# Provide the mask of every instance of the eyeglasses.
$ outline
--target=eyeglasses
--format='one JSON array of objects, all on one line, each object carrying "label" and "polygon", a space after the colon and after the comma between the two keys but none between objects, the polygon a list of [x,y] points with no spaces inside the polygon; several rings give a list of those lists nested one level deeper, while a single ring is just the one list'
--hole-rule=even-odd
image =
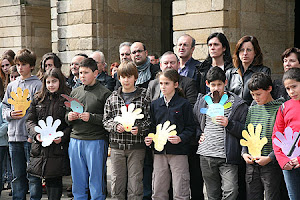
[{"label": "eyeglasses", "polygon": [[241,52],[245,52],[246,51],[248,53],[253,51],[253,50],[248,48],[246,49],[242,48],[238,51],[241,53]]},{"label": "eyeglasses", "polygon": [[133,53],[131,54],[141,53],[146,50],[137,50],[130,53]]},{"label": "eyeglasses", "polygon": [[79,63],[71,63],[70,66],[74,65],[79,66]]},{"label": "eyeglasses", "polygon": [[[126,56],[124,55],[128,56],[131,54],[129,53],[123,53],[119,55],[124,56]],[[136,53],[135,51],[134,55]],[[139,51],[140,51],[140,50],[139,49]]]},{"label": "eyeglasses", "polygon": [[1,67],[7,67],[11,65],[9,64],[3,64],[5,65],[1,65]]}]

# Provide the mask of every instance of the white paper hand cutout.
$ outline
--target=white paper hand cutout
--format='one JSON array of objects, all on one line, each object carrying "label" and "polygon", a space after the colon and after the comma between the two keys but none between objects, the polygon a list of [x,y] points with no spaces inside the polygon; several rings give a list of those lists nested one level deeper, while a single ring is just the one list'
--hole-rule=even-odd
[{"label": "white paper hand cutout", "polygon": [[[58,127],[61,123],[62,122],[58,119],[53,122],[53,117],[52,116],[48,116],[46,119],[46,124],[44,120],[39,120],[38,122],[39,126],[35,126],[34,130],[38,133],[40,133],[41,134],[42,146],[45,147],[50,145],[53,141],[55,139],[64,135],[62,131],[60,131],[56,132],[56,131]],[[53,126],[52,124],[53,123]]]}]

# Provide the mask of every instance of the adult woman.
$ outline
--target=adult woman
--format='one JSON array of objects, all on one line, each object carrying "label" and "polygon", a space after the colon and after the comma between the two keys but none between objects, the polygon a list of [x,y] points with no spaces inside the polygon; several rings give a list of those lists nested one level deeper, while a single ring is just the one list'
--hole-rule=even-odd
[{"label": "adult woman", "polygon": [[6,91],[6,88],[9,82],[9,78],[10,70],[11,66],[14,65],[14,61],[13,60],[10,56],[5,55],[3,56],[2,57],[0,61],[1,64],[0,77],[2,79],[3,85]]},{"label": "adult woman", "polygon": [[208,51],[208,55],[204,62],[200,64],[199,71],[201,76],[200,81],[200,92],[204,94],[206,94],[209,90],[206,86],[205,82],[206,80],[206,75],[208,71],[211,67],[217,66],[221,68],[225,71],[233,67],[232,64],[232,60],[230,52],[230,48],[229,43],[226,37],[223,33],[219,33],[218,32],[211,34],[207,39]]},{"label": "adult woman", "polygon": [[60,58],[54,53],[51,52],[44,54],[41,61],[40,66],[40,68],[37,74],[37,77],[41,80],[42,80],[44,75],[47,70],[54,68],[61,68],[62,64]]},{"label": "adult woman", "polygon": [[258,72],[263,72],[269,75],[271,74],[271,69],[263,65],[263,55],[257,40],[254,36],[245,36],[240,39],[236,45],[235,50],[233,56],[233,63],[234,67],[226,72],[226,77],[228,81],[227,88],[226,86],[227,91],[230,91],[236,94],[242,98],[246,101],[249,106],[252,103],[253,99],[248,88],[248,83],[253,73]]}]

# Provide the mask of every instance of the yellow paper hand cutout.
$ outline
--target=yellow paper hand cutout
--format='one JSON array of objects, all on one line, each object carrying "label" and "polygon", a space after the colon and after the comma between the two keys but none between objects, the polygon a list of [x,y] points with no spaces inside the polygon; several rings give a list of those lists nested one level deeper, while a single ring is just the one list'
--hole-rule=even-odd
[{"label": "yellow paper hand cutout", "polygon": [[264,137],[261,139],[260,140],[260,135],[262,130],[262,126],[263,125],[259,124],[256,126],[255,134],[254,132],[254,128],[253,124],[249,124],[248,127],[248,132],[245,130],[242,131],[242,135],[245,139],[246,140],[242,139],[240,140],[240,144],[243,146],[248,146],[249,155],[250,153],[254,158],[257,157],[261,156],[261,151],[264,145],[267,144],[268,141],[266,137]]},{"label": "yellow paper hand cutout", "polygon": [[163,151],[164,147],[164,146],[167,142],[168,136],[173,136],[177,134],[176,127],[176,125],[171,125],[170,127],[170,121],[166,121],[162,127],[162,124],[158,124],[156,128],[156,134],[152,133],[149,133],[148,136],[152,138],[154,142],[154,148],[158,151]]},{"label": "yellow paper hand cutout", "polygon": [[12,98],[10,98],[8,99],[8,103],[13,105],[15,111],[20,110],[22,110],[22,117],[25,116],[26,112],[26,111],[30,106],[31,100],[28,101],[27,99],[29,92],[29,90],[28,89],[24,89],[24,92],[19,86],[17,89],[17,95],[16,93],[12,91],[10,94]]}]

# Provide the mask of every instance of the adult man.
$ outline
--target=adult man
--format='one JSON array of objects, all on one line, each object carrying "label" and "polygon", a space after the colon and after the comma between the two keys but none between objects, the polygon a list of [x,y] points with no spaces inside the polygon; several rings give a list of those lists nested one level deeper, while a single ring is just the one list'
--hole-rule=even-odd
[{"label": "adult man", "polygon": [[177,42],[177,54],[180,60],[180,67],[178,71],[180,75],[192,78],[197,81],[197,87],[199,83],[199,74],[197,69],[201,63],[198,61],[192,58],[192,55],[195,49],[195,44],[196,42],[194,38],[187,34],[185,34],[180,37],[179,38]]},{"label": "adult man", "polygon": [[110,77],[104,70],[106,64],[105,61],[105,57],[103,53],[104,52],[98,51],[94,51],[89,57],[94,59],[96,61],[98,69],[98,74],[96,79],[100,81],[99,82],[111,91],[113,91],[115,86],[115,80]]},{"label": "adult man", "polygon": [[70,66],[70,75],[67,80],[69,87],[73,89],[81,85],[81,82],[79,78],[79,63],[86,58],[88,58],[88,56],[86,54],[82,53],[77,53],[72,59]]},{"label": "adult man", "polygon": [[[191,141],[189,158],[190,183],[192,199],[204,199],[203,192],[204,191],[199,188],[203,188],[203,181],[200,166],[199,156],[195,154],[198,146],[195,136]],[[198,93],[195,80],[191,78],[183,76],[180,76],[179,83],[179,88],[181,88],[186,97],[193,106],[197,99]],[[163,71],[168,68],[172,68],[178,71],[179,65],[178,57],[173,52],[169,51],[163,54],[160,59],[160,69]],[[161,94],[159,81],[157,79],[150,81],[147,91],[147,96],[153,101],[160,97]]]},{"label": "adult man", "polygon": [[132,60],[135,64],[138,70],[138,78],[135,84],[141,87],[147,88],[150,81],[151,80],[155,79],[156,74],[159,70],[159,66],[158,65],[154,65],[150,63],[150,59],[146,56],[148,56],[148,52],[144,44],[140,42],[134,42],[131,46],[130,48],[131,52],[131,58]]},{"label": "adult man", "polygon": [[149,57],[151,63],[154,64],[159,64],[159,58],[157,54],[155,54],[147,56]]},{"label": "adult man", "polygon": [[129,42],[124,42],[120,44],[119,49],[120,61],[121,63],[125,61],[131,61],[131,55],[130,46],[133,44]]}]

